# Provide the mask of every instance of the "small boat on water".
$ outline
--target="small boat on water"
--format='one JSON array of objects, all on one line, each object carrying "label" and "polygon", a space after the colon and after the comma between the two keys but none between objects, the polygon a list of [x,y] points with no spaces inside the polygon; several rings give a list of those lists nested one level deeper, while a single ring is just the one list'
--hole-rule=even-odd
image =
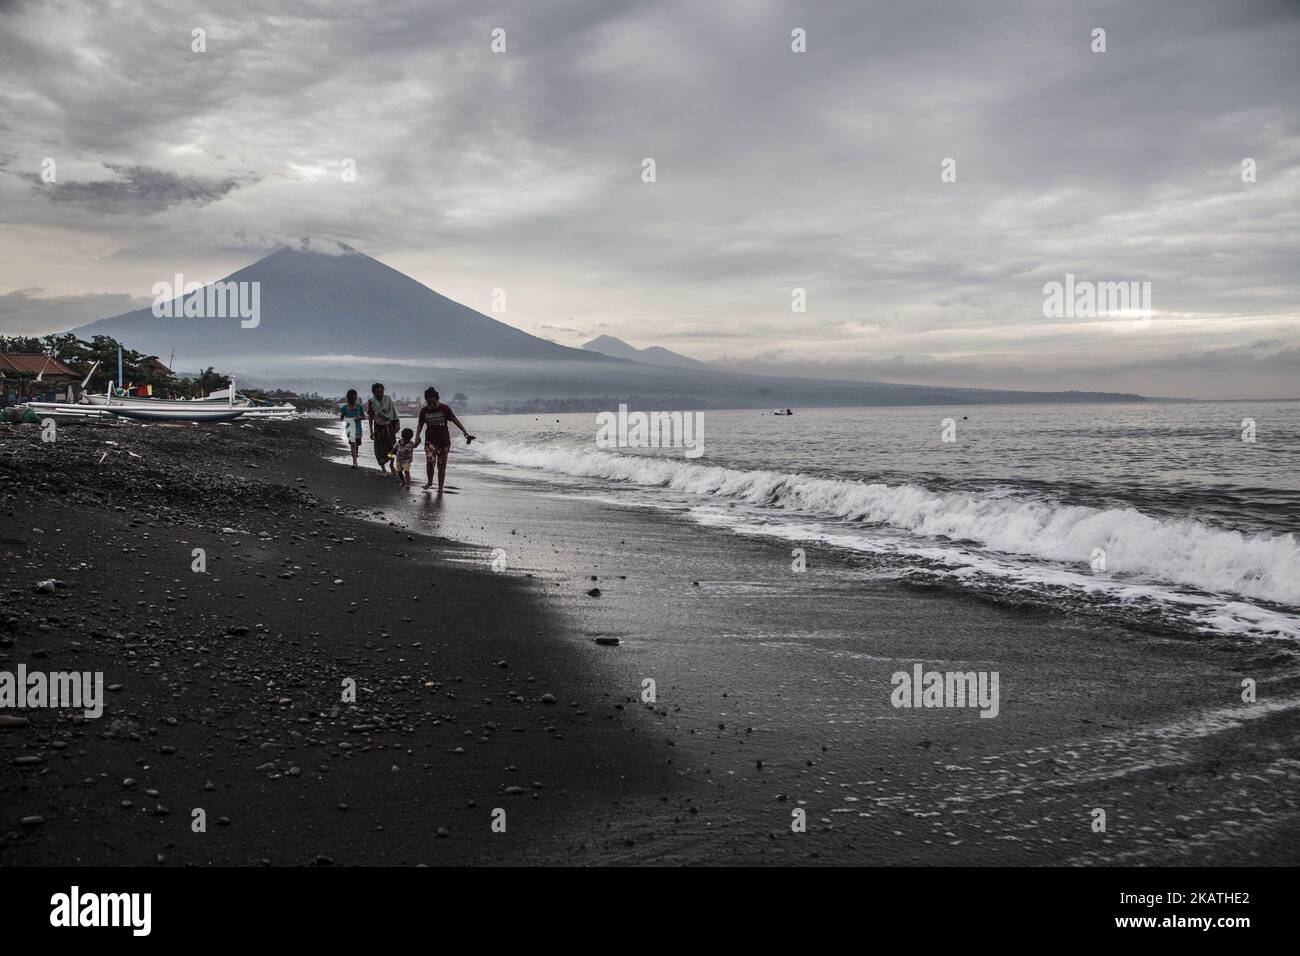
[{"label": "small boat on water", "polygon": [[793,416],[793,411],[787,407],[786,409],[776,409],[771,413],[775,416]]}]

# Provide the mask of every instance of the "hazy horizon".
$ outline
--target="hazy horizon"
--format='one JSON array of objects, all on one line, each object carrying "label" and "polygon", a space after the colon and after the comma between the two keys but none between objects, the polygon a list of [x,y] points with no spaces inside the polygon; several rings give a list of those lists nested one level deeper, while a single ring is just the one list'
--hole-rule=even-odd
[{"label": "hazy horizon", "polygon": [[[1295,397],[1300,363],[1300,126],[1292,99],[1300,83],[1300,7],[1282,2],[1105,4],[1004,3],[981,6],[724,2],[713,5],[506,2],[489,10],[393,2],[378,20],[324,3],[229,3],[212,15],[163,1],[118,8],[0,2],[0,335],[45,334],[148,306],[156,281],[220,279],[300,236],[339,239],[460,303],[532,334],[574,347],[602,334],[751,373],[963,387],[1124,392],[1195,399]],[[1044,317],[1044,283],[1079,281],[1151,283],[1150,322],[1126,316]],[[792,289],[805,290],[806,312],[792,312]],[[643,159],[655,159],[655,182],[643,182]],[[805,31],[806,52],[791,50],[794,30]],[[506,311],[493,310],[493,290],[505,290]],[[1105,29],[1105,52],[1093,52],[1095,29]],[[203,53],[192,50],[194,29],[205,30]],[[504,29],[505,52],[492,51],[496,29]]]}]

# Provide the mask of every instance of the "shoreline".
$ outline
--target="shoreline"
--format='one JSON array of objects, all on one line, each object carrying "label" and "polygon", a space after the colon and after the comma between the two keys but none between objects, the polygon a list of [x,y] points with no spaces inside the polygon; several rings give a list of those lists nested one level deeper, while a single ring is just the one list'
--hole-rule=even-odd
[{"label": "shoreline", "polygon": [[[710,861],[995,864],[1257,863],[1294,861],[1298,854],[1280,835],[1297,833],[1296,771],[1285,755],[1300,746],[1300,688],[1293,651],[1274,642],[1155,631],[1038,608],[1017,608],[947,588],[878,579],[844,554],[810,546],[807,574],[790,574],[790,542],[733,534],[649,509],[610,504],[548,474],[520,477],[506,468],[458,465],[455,473],[488,480],[488,493],[469,498],[493,507],[448,515],[438,526],[451,536],[486,546],[512,541],[512,568],[545,579],[551,599],[586,640],[604,633],[623,640],[614,657],[630,687],[647,674],[665,675],[673,760],[728,820],[729,841],[713,831]],[[1001,670],[1004,713],[984,721],[973,712],[896,710],[889,705],[890,675],[930,661],[939,670]],[[803,806],[825,842],[812,848],[786,840],[791,806]],[[1238,705],[1243,675],[1259,680],[1259,709]],[[1088,812],[1100,804],[1112,815],[1110,835],[1092,834]],[[518,491],[523,514],[493,514]],[[1189,847],[1183,837],[1191,821],[1209,821]],[[1241,841],[1239,828],[1270,820],[1252,840]],[[599,576],[600,598],[585,596],[589,574]],[[1232,789],[1257,777],[1275,785]],[[412,523],[425,520],[417,508],[406,510]]]},{"label": "shoreline", "polygon": [[[13,588],[0,599],[0,668],[24,659],[32,668],[102,670],[110,688],[103,718],[87,722],[63,710],[23,711],[27,725],[0,730],[0,864],[462,864],[562,860],[588,830],[566,808],[615,800],[621,787],[659,785],[619,722],[593,719],[586,677],[562,648],[542,644],[553,625],[521,580],[470,572],[458,560],[467,549],[448,540],[417,540],[345,510],[350,473],[319,458],[326,446],[299,426],[267,424],[248,429],[64,428],[55,444],[43,447],[35,430],[7,432],[0,440],[6,514],[22,520],[3,537],[6,564],[14,569]],[[88,490],[105,477],[87,451],[111,451],[109,491]],[[68,583],[51,595],[33,593],[33,582],[51,577]],[[357,704],[340,703],[342,679],[357,680]],[[207,550],[208,573],[191,572],[194,547]],[[490,811],[507,809],[507,832],[492,833]],[[191,832],[193,809],[206,810],[207,833]],[[230,478],[204,480],[204,464],[231,471]],[[190,456],[181,466],[159,467],[178,452]],[[19,486],[36,502],[16,502]]]},{"label": "shoreline", "polygon": [[[36,429],[0,429],[0,467],[11,528],[0,543],[15,579],[0,603],[0,667],[103,668],[110,690],[103,719],[80,722],[64,711],[22,712],[29,725],[0,731],[0,864],[459,864],[463,863],[1280,864],[1300,861],[1293,753],[1300,738],[1300,684],[1291,655],[1259,645],[1147,635],[1041,611],[1016,611],[943,590],[876,580],[827,551],[811,551],[808,574],[790,575],[789,542],[757,540],[571,494],[561,482],[524,479],[453,454],[443,505],[327,460],[336,448],[313,421],[211,429],[67,427],[53,446],[41,446]],[[890,674],[923,662],[938,669],[997,670],[1002,678],[1001,714],[891,708]],[[1234,710],[1242,676],[1257,677],[1262,710]],[[336,701],[344,677],[358,677],[358,705]],[[52,577],[69,583],[51,596],[32,593],[34,581]],[[1110,830],[1092,833],[1089,812],[1109,808]],[[208,573],[191,572],[192,548],[207,548]],[[191,832],[191,810],[207,810],[207,833]],[[806,811],[807,833],[791,833],[792,808]],[[491,810],[506,810],[506,833],[491,832]],[[656,703],[640,700],[646,678],[656,680]],[[494,548],[505,551],[505,574],[490,570]]]}]

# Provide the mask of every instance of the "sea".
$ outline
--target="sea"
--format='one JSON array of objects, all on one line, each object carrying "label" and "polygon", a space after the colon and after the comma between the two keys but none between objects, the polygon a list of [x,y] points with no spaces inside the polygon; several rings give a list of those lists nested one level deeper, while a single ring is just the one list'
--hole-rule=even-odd
[{"label": "sea", "polygon": [[837,559],[875,575],[970,592],[1001,603],[1036,606],[1189,635],[1219,634],[1291,643],[1300,638],[1300,402],[1146,402],[1086,404],[797,409],[789,417],[755,409],[692,412],[702,437],[698,452],[679,447],[612,447],[596,414],[461,415],[480,440],[467,448],[456,438],[457,457],[599,501],[669,513],[716,531],[788,541],[792,562]]}]

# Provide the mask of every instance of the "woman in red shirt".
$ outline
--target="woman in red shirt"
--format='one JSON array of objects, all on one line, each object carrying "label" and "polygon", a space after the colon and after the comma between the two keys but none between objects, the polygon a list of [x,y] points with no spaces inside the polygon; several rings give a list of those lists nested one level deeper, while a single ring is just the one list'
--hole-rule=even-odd
[{"label": "woman in red shirt", "polygon": [[443,493],[447,459],[451,442],[448,421],[461,430],[468,445],[476,436],[470,435],[449,406],[439,401],[439,392],[430,386],[425,391],[426,404],[420,409],[414,442],[419,443],[420,435],[425,429],[425,450],[427,466],[427,481],[423,488],[427,490],[432,487],[436,463],[439,495]]}]

